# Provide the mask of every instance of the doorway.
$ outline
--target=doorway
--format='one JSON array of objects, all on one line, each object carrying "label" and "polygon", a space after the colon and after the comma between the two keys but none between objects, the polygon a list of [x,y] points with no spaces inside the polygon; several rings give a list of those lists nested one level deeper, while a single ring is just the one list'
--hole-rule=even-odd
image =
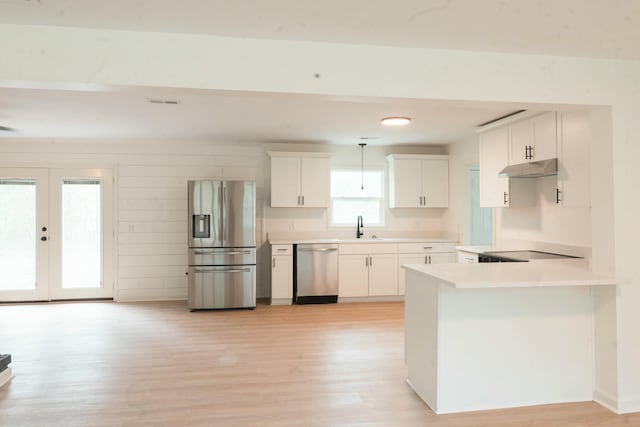
[{"label": "doorway", "polygon": [[469,205],[469,217],[470,221],[469,225],[470,235],[469,245],[491,245],[493,241],[493,213],[492,208],[484,208],[480,207],[480,190],[479,169],[479,165],[471,165],[468,170]]},{"label": "doorway", "polygon": [[39,301],[82,299],[113,298],[112,260],[113,246],[113,221],[112,212],[113,180],[111,171],[103,169],[87,170],[71,169],[17,168],[0,168],[0,302]]}]

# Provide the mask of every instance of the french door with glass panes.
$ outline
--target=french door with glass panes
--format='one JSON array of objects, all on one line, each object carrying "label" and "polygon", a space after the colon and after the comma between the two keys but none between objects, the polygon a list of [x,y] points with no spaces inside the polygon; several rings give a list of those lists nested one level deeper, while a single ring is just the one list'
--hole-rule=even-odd
[{"label": "french door with glass panes", "polygon": [[112,262],[113,242],[112,193],[113,184],[111,170],[74,170],[23,168],[0,168],[0,302],[15,301],[40,301],[74,299],[113,298]]}]

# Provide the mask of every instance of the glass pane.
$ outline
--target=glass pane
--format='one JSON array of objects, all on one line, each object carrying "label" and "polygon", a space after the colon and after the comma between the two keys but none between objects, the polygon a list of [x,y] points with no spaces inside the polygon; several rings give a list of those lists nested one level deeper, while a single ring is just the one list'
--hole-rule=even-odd
[{"label": "glass pane", "polygon": [[68,180],[64,182],[62,188],[62,288],[96,288],[101,287],[102,270],[102,258],[101,189],[99,181]]},{"label": "glass pane", "polygon": [[357,216],[362,215],[365,226],[370,225],[381,225],[382,221],[381,214],[381,205],[382,201],[379,199],[333,199],[332,214],[333,224],[339,225],[342,224],[356,226]]},{"label": "glass pane", "polygon": [[0,180],[0,290],[24,290],[35,289],[36,281],[36,183],[32,180]]},{"label": "glass pane", "polygon": [[[331,171],[331,197],[370,197],[379,198],[383,197],[383,171],[365,171],[363,176],[361,171]],[[364,190],[362,188],[364,181]]]}]

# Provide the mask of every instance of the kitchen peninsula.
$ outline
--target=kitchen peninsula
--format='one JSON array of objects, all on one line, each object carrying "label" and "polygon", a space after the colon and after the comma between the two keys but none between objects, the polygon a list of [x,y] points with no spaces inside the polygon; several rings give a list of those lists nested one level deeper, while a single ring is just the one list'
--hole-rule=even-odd
[{"label": "kitchen peninsula", "polygon": [[593,400],[593,367],[592,286],[616,285],[615,279],[595,275],[581,265],[568,261],[541,261],[528,263],[405,265],[406,274],[405,321],[406,362],[408,367],[408,383],[425,402],[438,414],[477,410]]}]

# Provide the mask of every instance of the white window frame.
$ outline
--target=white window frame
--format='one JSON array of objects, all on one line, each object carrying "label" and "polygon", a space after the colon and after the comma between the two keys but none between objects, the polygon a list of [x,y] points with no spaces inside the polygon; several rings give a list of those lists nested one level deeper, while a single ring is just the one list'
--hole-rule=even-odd
[{"label": "white window frame", "polygon": [[[386,224],[385,205],[386,201],[386,191],[385,170],[383,166],[378,168],[365,168],[364,172],[379,172],[381,175],[381,194],[379,198],[367,197],[334,197],[332,193],[330,196],[329,219],[329,226],[337,228],[347,228],[356,226],[356,218],[354,218],[353,223],[345,224],[340,223],[336,224],[333,217],[334,207],[334,200],[338,199],[345,200],[372,199],[380,199],[380,216],[381,222],[377,224],[365,223],[365,227],[372,228],[384,228]],[[359,167],[342,167],[340,168],[331,170],[331,175],[334,172],[352,172],[361,174],[363,170]]]}]

